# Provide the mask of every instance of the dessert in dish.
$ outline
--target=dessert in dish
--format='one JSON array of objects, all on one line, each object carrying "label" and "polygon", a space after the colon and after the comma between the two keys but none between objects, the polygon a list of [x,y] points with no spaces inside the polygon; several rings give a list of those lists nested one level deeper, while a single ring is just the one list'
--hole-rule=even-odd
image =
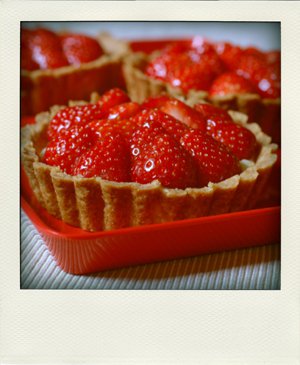
[{"label": "dessert in dish", "polygon": [[34,30],[22,29],[21,34],[21,111],[22,115],[34,115],[40,112],[48,110],[50,106],[57,104],[65,104],[70,100],[89,100],[90,94],[95,91],[102,92],[116,86],[125,88],[122,72],[122,56],[128,51],[127,44],[114,39],[107,34],[101,34],[97,39],[81,34],[62,33],[58,34],[46,29],[39,28]]},{"label": "dessert in dish", "polygon": [[243,48],[226,42],[215,43],[207,41],[200,37],[196,37],[189,41],[175,41],[169,44],[162,49],[149,54],[138,52],[130,54],[127,58],[125,70],[127,89],[132,99],[139,102],[150,96],[154,96],[166,92],[176,96],[184,96],[188,97],[198,95],[199,99],[204,99],[213,104],[228,110],[238,110],[248,115],[249,121],[259,123],[264,131],[272,137],[274,141],[280,142],[280,51],[274,51],[265,52],[253,47]]},{"label": "dessert in dish", "polygon": [[141,104],[134,102],[120,89],[112,89],[100,96],[94,92],[90,102],[71,102],[68,107],[60,106],[52,107],[50,111],[37,115],[35,124],[22,128],[21,149],[22,163],[35,196],[47,211],[65,222],[90,231],[105,230],[198,217],[248,209],[254,206],[263,195],[268,179],[276,160],[276,145],[271,143],[271,138],[262,132],[260,127],[254,123],[248,124],[246,116],[238,112],[229,112],[204,102],[189,100],[181,100],[165,95],[148,99]]}]

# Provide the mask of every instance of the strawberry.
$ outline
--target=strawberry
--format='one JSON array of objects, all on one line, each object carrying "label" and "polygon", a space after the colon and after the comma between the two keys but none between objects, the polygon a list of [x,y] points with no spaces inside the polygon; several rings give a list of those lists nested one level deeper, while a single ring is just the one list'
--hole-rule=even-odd
[{"label": "strawberry", "polygon": [[[155,180],[159,180],[162,185],[169,188],[176,188],[183,189],[187,187],[192,187],[197,186],[197,178],[192,157],[167,133],[160,133],[158,132],[153,134],[150,130],[148,131],[149,135],[147,137],[147,129],[144,128],[142,132],[146,138],[144,143],[140,145],[140,149],[139,153],[136,153],[136,147],[132,147],[131,159],[132,161],[131,173],[132,181],[138,182],[143,184],[150,183]],[[134,136],[138,135],[139,130],[137,130]]]},{"label": "strawberry", "polygon": [[67,129],[77,124],[83,125],[88,123],[96,119],[101,119],[103,115],[102,111],[98,104],[87,104],[85,105],[79,105],[65,108],[59,111],[54,117],[51,121],[48,128],[48,137],[53,138],[56,134],[60,133],[63,129]]},{"label": "strawberry", "polygon": [[215,44],[215,49],[220,59],[223,63],[227,69],[231,70],[235,69],[238,63],[238,61],[241,56],[243,51],[242,51],[240,47],[238,47],[226,42],[220,42]]},{"label": "strawberry", "polygon": [[130,181],[130,156],[128,146],[120,133],[113,131],[106,133],[103,131],[101,136],[93,146],[82,154],[75,162],[71,172],[72,175],[80,175],[84,177],[93,177],[98,176],[106,180],[121,182],[126,182]]},{"label": "strawberry", "polygon": [[199,186],[205,186],[210,182],[219,182],[232,176],[240,172],[238,161],[236,157],[223,145],[206,134],[199,130],[189,130],[181,139],[181,144],[191,155],[197,163],[198,171]]},{"label": "strawberry", "polygon": [[155,125],[160,125],[165,131],[171,135],[178,141],[186,130],[187,126],[174,118],[172,116],[165,113],[159,110],[150,110],[146,109],[143,110],[131,119],[134,125],[147,127],[148,128],[156,123]]},{"label": "strawberry", "polygon": [[67,59],[70,64],[78,65],[82,63],[90,62],[98,58],[103,55],[103,51],[101,47],[98,42],[94,39],[87,36],[76,34],[69,34],[60,37],[63,51]]},{"label": "strawberry", "polygon": [[255,93],[254,88],[249,81],[242,77],[232,72],[228,73],[221,74],[218,78],[215,79],[210,88],[209,93],[211,97],[216,95],[221,96],[229,94]]},{"label": "strawberry", "polygon": [[147,98],[141,105],[141,109],[153,109],[162,107],[166,102],[172,100],[176,100],[176,99],[166,95],[160,95],[162,96],[151,97]]},{"label": "strawberry", "polygon": [[123,136],[123,137],[129,146],[130,140],[133,133],[138,126],[136,124],[133,120],[127,119],[121,119],[123,120],[116,119],[112,120],[106,119],[102,119],[104,120],[95,120],[90,123],[89,124],[90,128],[95,131],[97,135],[101,136],[101,133],[109,133],[109,132],[113,133],[117,132]]},{"label": "strawberry", "polygon": [[206,125],[205,120],[200,113],[196,110],[190,107],[184,103],[176,99],[166,102],[160,109],[160,110],[178,120],[184,124],[191,128],[196,128],[202,130],[206,130]]},{"label": "strawberry", "polygon": [[103,94],[99,99],[97,103],[100,107],[104,114],[105,112],[107,117],[109,110],[109,109],[120,104],[129,102],[131,101],[127,94],[125,92],[118,88],[113,88]]},{"label": "strawberry", "polygon": [[206,131],[211,137],[227,146],[238,158],[239,160],[244,159],[251,158],[256,148],[256,140],[254,135],[247,129],[234,123],[227,111],[209,104],[196,104],[195,109],[202,113],[206,120]]},{"label": "strawberry", "polygon": [[207,133],[211,136],[216,140],[220,142],[229,148],[239,160],[246,159],[250,159],[253,155],[256,149],[257,144],[255,137],[251,131],[241,126],[234,123],[219,123],[213,128],[208,129]]},{"label": "strawberry", "polygon": [[252,55],[246,55],[241,58],[238,66],[236,70],[237,74],[242,76],[247,79],[255,86],[257,91],[262,97],[269,98],[276,98],[280,97],[280,69],[275,66],[269,65],[262,59]]},{"label": "strawberry", "polygon": [[74,125],[73,127],[68,129],[64,129],[52,139],[48,143],[43,157],[43,161],[49,165],[61,167],[60,168],[63,172],[70,173],[72,172],[72,166],[76,159],[78,157],[92,146],[96,142],[97,138],[95,132],[91,130],[88,125],[82,126]]},{"label": "strawberry", "polygon": [[32,52],[30,47],[30,43],[32,40],[34,36],[34,32],[31,30],[26,29],[22,29],[21,32],[21,69],[24,69],[30,71],[34,70],[39,69],[39,65],[33,60],[32,56]]},{"label": "strawberry", "polygon": [[194,109],[200,113],[205,120],[206,123],[210,123],[210,119],[212,122],[217,119],[219,121],[223,120],[221,121],[225,122],[226,121],[231,122],[233,121],[231,117],[226,110],[223,109],[219,107],[217,107],[211,104],[205,103],[199,103],[194,105]]},{"label": "strawberry", "polygon": [[64,54],[61,46],[59,37],[55,33],[45,29],[38,29],[34,31],[34,35],[30,43],[30,47],[32,51],[32,57],[34,61],[38,64],[40,69],[52,69],[61,67],[66,66],[69,64]]},{"label": "strawberry", "polygon": [[179,87],[185,92],[191,89],[202,90],[208,90],[209,86],[212,81],[222,70],[222,65],[213,47],[207,43],[200,44],[196,42],[193,44],[185,42],[181,44],[174,44],[168,47],[156,58],[147,65],[145,73],[151,77],[163,80],[170,83],[173,87]]},{"label": "strawberry", "polygon": [[134,102],[127,102],[125,103],[119,104],[110,108],[108,111],[108,114],[107,119],[115,119],[113,120],[119,119],[117,120],[125,119],[129,118],[137,114],[140,109],[140,105],[138,103]]}]

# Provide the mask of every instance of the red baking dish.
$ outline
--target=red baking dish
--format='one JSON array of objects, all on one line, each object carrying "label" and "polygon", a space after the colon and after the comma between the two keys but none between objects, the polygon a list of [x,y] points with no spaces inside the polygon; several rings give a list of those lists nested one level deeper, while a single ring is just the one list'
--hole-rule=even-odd
[{"label": "red baking dish", "polygon": [[38,230],[57,263],[64,271],[74,274],[84,274],[133,265],[149,263],[221,251],[275,243],[280,242],[280,206],[273,206],[247,211],[199,218],[160,224],[91,233],[68,225],[48,214],[38,203],[33,196],[26,177],[22,171],[21,183],[22,187],[21,204],[23,209]]}]

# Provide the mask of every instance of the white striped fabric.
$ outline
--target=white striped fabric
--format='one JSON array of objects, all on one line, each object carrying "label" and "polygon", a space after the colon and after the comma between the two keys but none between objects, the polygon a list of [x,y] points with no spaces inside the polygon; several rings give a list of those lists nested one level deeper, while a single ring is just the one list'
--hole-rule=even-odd
[{"label": "white striped fabric", "polygon": [[23,211],[21,211],[21,289],[101,289],[126,290],[130,289],[157,290],[172,290],[176,289],[195,290],[229,290],[234,289],[247,290],[251,289],[262,290],[275,290],[280,289],[280,244],[208,255],[159,263],[127,268],[88,275],[73,275],[63,272],[56,264],[39,234]]}]

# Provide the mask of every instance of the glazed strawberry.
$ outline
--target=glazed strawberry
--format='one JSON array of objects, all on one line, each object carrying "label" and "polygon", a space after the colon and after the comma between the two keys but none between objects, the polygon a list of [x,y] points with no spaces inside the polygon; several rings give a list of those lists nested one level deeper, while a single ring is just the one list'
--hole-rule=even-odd
[{"label": "glazed strawberry", "polygon": [[238,47],[226,42],[220,42],[215,44],[215,48],[217,53],[221,60],[224,64],[227,69],[231,70],[235,70],[238,64],[239,59],[242,55],[242,51],[240,47]]},{"label": "glazed strawberry", "polygon": [[231,117],[226,110],[208,103],[199,103],[194,105],[194,109],[198,111],[202,116],[205,120],[206,123],[210,123],[210,119],[213,123],[216,120],[225,122],[226,121],[231,122],[233,121]]},{"label": "glazed strawberry", "polygon": [[212,96],[222,96],[230,94],[236,94],[253,93],[255,92],[254,88],[249,81],[233,72],[225,73],[216,78],[212,84],[208,93]]},{"label": "glazed strawberry", "polygon": [[120,104],[129,102],[131,101],[127,94],[125,92],[118,88],[113,88],[103,94],[99,99],[97,103],[100,107],[102,111],[108,115],[109,109]]},{"label": "glazed strawberry", "polygon": [[280,70],[275,66],[269,65],[263,60],[257,57],[249,55],[251,56],[245,56],[240,59],[239,64],[236,70],[237,74],[242,76],[247,79],[255,86],[257,91],[262,97],[271,98],[276,98],[280,97]]},{"label": "glazed strawberry", "polygon": [[187,128],[187,126],[174,118],[172,116],[165,113],[159,110],[144,109],[130,120],[135,124],[133,125],[142,126],[149,128],[155,125],[160,125],[165,131],[171,135],[177,140],[179,140]]},{"label": "glazed strawberry", "polygon": [[197,163],[198,169],[199,186],[205,186],[210,182],[219,182],[236,174],[239,174],[240,170],[237,158],[224,146],[205,133],[199,130],[189,130],[181,139],[181,144],[191,155]]},{"label": "glazed strawberry", "polygon": [[128,102],[126,103],[122,103],[110,108],[108,111],[108,114],[107,119],[112,119],[116,120],[126,119],[131,117],[138,113],[138,112],[141,108],[139,104],[135,102]]},{"label": "glazed strawberry", "polygon": [[138,127],[133,120],[127,119],[121,119],[123,120],[116,119],[112,120],[106,119],[102,119],[104,120],[95,120],[90,123],[89,124],[90,128],[95,131],[97,135],[101,136],[101,133],[110,133],[108,132],[114,133],[119,132],[117,133],[121,134],[129,146],[131,137],[136,128]]},{"label": "glazed strawberry", "polygon": [[206,124],[204,119],[201,114],[194,109],[190,107],[182,102],[176,99],[167,101],[164,105],[160,107],[160,110],[178,120],[186,125],[191,128],[197,128],[204,131],[206,128]]},{"label": "glazed strawberry", "polygon": [[65,66],[69,64],[64,54],[61,46],[59,37],[55,33],[45,29],[38,29],[34,31],[34,35],[30,43],[30,47],[32,51],[32,57],[34,61],[38,64],[40,69],[53,69]]},{"label": "glazed strawberry", "polygon": [[222,72],[222,64],[213,47],[207,43],[199,44],[184,43],[179,45],[174,44],[166,48],[162,53],[162,54],[149,63],[145,70],[146,74],[154,78],[166,81],[175,87],[180,87],[184,92],[188,92],[190,89],[201,90],[208,90],[210,84],[215,77]]},{"label": "glazed strawberry", "polygon": [[247,129],[234,123],[218,123],[215,128],[210,128],[207,132],[209,135],[229,148],[239,160],[252,158],[254,153],[256,149],[256,140],[254,135]]},{"label": "glazed strawberry", "polygon": [[126,182],[130,181],[130,158],[129,149],[123,137],[117,132],[110,132],[108,133],[102,132],[101,138],[89,149],[84,153],[75,161],[71,174],[74,175],[80,175],[84,177],[93,177],[97,176],[107,180],[121,182]]},{"label": "glazed strawberry", "polygon": [[64,53],[67,59],[70,64],[79,65],[82,63],[90,62],[98,58],[103,55],[103,51],[101,47],[98,42],[94,39],[87,36],[76,34],[68,34],[70,35],[65,35],[61,37],[61,42]]},{"label": "glazed strawberry", "polygon": [[96,142],[97,138],[96,134],[90,129],[87,125],[83,126],[74,125],[71,129],[64,129],[58,134],[48,142],[43,159],[43,161],[49,165],[61,167],[60,168],[63,172],[70,173],[72,172],[72,166],[76,160],[80,155],[86,151]]},{"label": "glazed strawberry", "polygon": [[32,52],[30,47],[30,43],[31,43],[34,36],[34,32],[31,30],[26,29],[22,29],[21,32],[21,69],[26,69],[24,70],[32,71],[38,69],[39,69],[39,65],[33,60],[32,56]]},{"label": "glazed strawberry", "polygon": [[195,109],[202,113],[206,120],[206,132],[216,140],[224,144],[237,156],[239,160],[251,158],[255,152],[256,146],[256,140],[254,135],[247,129],[234,123],[229,114],[224,110],[209,104],[196,104]]},{"label": "glazed strawberry", "polygon": [[103,118],[103,112],[98,104],[88,104],[84,105],[79,105],[66,108],[59,111],[54,117],[51,121],[48,128],[48,137],[53,138],[56,134],[61,132],[63,129],[67,129],[77,124],[84,125],[94,120],[97,120]]},{"label": "glazed strawberry", "polygon": [[145,100],[141,105],[141,109],[151,109],[160,108],[168,101],[173,100],[175,99],[167,95],[160,95],[162,96],[151,97]]},{"label": "glazed strawberry", "polygon": [[170,188],[176,188],[183,189],[187,187],[193,187],[197,185],[197,178],[193,159],[191,157],[168,133],[157,133],[150,137],[148,143],[144,143],[141,147],[140,153],[136,154],[135,152],[135,148],[132,149],[132,162],[131,173],[132,181],[138,182],[143,184],[150,183],[155,180],[160,181],[163,186]]}]

